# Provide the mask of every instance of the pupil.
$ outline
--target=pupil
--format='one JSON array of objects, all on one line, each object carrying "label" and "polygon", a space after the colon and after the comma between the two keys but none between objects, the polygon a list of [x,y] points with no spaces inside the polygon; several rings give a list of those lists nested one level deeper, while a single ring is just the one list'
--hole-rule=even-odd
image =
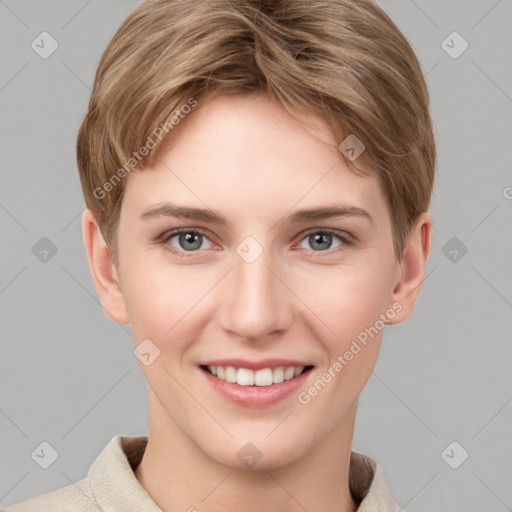
[{"label": "pupil", "polygon": [[[316,234],[312,236],[313,238],[313,246],[317,244],[318,242],[321,246],[323,240],[324,246],[316,247],[320,250],[326,250],[330,246],[331,238],[332,240],[332,235],[326,234]],[[325,243],[327,243],[327,247],[325,247]]]},{"label": "pupil", "polygon": [[[199,248],[201,244],[197,244],[197,240],[199,239],[199,235],[190,233],[185,233],[187,234],[182,235],[182,240],[183,242],[183,237],[186,242],[186,244],[189,244],[189,248],[199,249],[197,248]],[[194,243],[196,244],[194,247]]]}]

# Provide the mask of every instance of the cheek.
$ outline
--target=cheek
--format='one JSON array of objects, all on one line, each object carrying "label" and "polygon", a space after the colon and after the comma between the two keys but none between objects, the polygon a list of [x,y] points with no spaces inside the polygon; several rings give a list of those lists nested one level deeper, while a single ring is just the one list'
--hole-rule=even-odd
[{"label": "cheek", "polygon": [[314,283],[310,282],[305,285],[302,292],[303,296],[308,298],[307,303],[325,325],[335,343],[343,343],[356,335],[366,327],[373,325],[383,311],[389,299],[388,280],[383,269],[376,266],[352,266],[344,268],[337,268],[318,276]]},{"label": "cheek", "polygon": [[173,295],[177,295],[181,288],[180,283],[175,281],[180,277],[179,271],[171,272],[171,267],[163,263],[162,258],[158,258],[159,248],[151,248],[151,251],[140,247],[133,241],[125,240],[124,248],[125,252],[123,278],[125,295],[130,306],[134,323],[144,318],[148,315],[155,314],[162,319],[160,312],[167,307],[167,302],[173,299]]},{"label": "cheek", "polygon": [[176,360],[175,354],[180,352],[190,341],[191,334],[197,326],[197,319],[203,310],[202,306],[208,292],[214,285],[217,277],[200,271],[194,266],[165,264],[165,258],[152,258],[143,254],[134,256],[127,262],[124,283],[124,293],[131,324],[135,346],[148,337],[157,345],[161,353],[160,362],[164,362],[167,358]]},{"label": "cheek", "polygon": [[369,378],[377,360],[385,324],[380,315],[385,312],[389,297],[389,270],[382,265],[374,265],[341,275],[337,281],[333,281],[326,296],[331,306],[329,322],[336,334],[324,339],[328,344],[327,349],[329,353],[329,375],[325,376],[332,393],[339,397],[334,401],[342,407],[343,401],[350,397],[355,397],[359,394]]},{"label": "cheek", "polygon": [[323,290],[323,294],[315,293],[313,298],[317,308],[312,307],[312,311],[321,311],[318,315],[321,321],[315,336],[322,343],[326,356],[311,386],[303,390],[302,394],[298,397],[301,404],[309,404],[316,413],[310,416],[324,415],[327,408],[330,412],[330,420],[325,422],[324,429],[329,430],[357,399],[369,378],[377,360],[385,324],[379,316],[383,311],[387,289],[385,280],[379,278],[379,272],[365,272],[352,269],[344,273],[337,272],[337,277],[327,281],[328,285]]},{"label": "cheek", "polygon": [[[308,304],[318,317],[316,336],[323,344],[328,359],[325,360],[319,376],[330,390],[324,396],[340,395],[333,401],[343,407],[344,402],[358,395],[367,381],[378,357],[384,324],[379,315],[385,312],[389,297],[389,286],[388,271],[383,266],[375,264],[348,268],[338,268],[323,277],[319,282],[324,282],[324,286],[311,287]],[[323,390],[321,382],[318,387]]]}]

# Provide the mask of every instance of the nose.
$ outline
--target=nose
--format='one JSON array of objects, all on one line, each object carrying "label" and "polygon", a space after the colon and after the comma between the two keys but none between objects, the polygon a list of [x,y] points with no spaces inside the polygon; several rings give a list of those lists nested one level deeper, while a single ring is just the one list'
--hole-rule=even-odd
[{"label": "nose", "polygon": [[273,258],[270,250],[265,250],[253,261],[247,260],[235,253],[233,259],[233,268],[226,277],[222,291],[221,306],[221,321],[223,329],[244,339],[255,342],[267,339],[272,335],[273,339],[288,330],[293,320],[293,293],[287,285],[283,267]]}]

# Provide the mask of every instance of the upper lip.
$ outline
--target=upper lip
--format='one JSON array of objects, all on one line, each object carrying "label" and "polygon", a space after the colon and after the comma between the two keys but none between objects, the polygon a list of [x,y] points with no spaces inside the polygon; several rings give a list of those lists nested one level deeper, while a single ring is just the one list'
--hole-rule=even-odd
[{"label": "upper lip", "polygon": [[267,359],[259,361],[252,361],[236,358],[231,358],[229,359],[220,359],[210,360],[201,364],[203,366],[232,366],[238,368],[245,368],[255,370],[266,368],[289,367],[300,367],[313,366],[306,362],[296,360],[284,359]]}]

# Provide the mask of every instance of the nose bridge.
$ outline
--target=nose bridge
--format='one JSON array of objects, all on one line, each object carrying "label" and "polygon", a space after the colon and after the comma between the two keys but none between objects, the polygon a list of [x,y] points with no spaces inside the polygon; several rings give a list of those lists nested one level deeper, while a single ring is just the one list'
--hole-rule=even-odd
[{"label": "nose bridge", "polygon": [[247,240],[240,244],[233,258],[233,268],[227,285],[229,289],[227,293],[228,300],[224,303],[224,328],[250,340],[261,338],[279,329],[284,329],[291,318],[290,299],[287,293],[287,289],[276,276],[276,262],[270,249],[265,250],[253,240]]}]

